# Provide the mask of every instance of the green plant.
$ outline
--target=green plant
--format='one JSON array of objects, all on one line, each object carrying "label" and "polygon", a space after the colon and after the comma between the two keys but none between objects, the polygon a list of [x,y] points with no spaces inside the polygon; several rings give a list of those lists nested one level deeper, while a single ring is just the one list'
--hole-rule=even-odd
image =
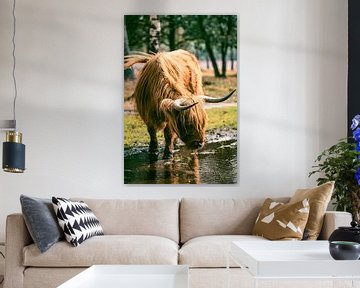
[{"label": "green plant", "polygon": [[352,193],[355,192],[359,195],[359,186],[355,177],[354,176],[357,170],[360,166],[360,160],[357,158],[360,153],[355,150],[355,143],[348,143],[345,138],[338,143],[323,151],[317,158],[315,162],[319,164],[312,166],[314,170],[309,173],[309,177],[314,174],[319,173],[320,175],[316,180],[319,185],[331,181],[335,181],[334,193],[333,193],[332,198],[334,202],[336,210],[341,211],[347,211],[353,213],[352,208],[353,204],[352,199]]},{"label": "green plant", "polygon": [[351,130],[353,131],[353,136],[348,139],[341,139],[338,143],[323,151],[317,158],[315,162],[319,163],[311,168],[315,169],[309,173],[309,177],[318,172],[321,175],[316,180],[319,185],[329,181],[335,181],[334,191],[332,197],[334,201],[335,209],[339,211],[347,211],[352,213],[354,219],[359,223],[360,217],[360,115],[356,115],[352,120]]}]

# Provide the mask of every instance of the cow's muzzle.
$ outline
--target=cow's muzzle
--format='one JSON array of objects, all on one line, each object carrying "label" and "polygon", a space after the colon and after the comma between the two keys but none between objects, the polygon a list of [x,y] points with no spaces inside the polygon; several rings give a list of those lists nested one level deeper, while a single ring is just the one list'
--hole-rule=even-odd
[{"label": "cow's muzzle", "polygon": [[189,146],[191,149],[199,149],[203,147],[204,143],[205,142],[194,140],[196,141],[192,141]]}]

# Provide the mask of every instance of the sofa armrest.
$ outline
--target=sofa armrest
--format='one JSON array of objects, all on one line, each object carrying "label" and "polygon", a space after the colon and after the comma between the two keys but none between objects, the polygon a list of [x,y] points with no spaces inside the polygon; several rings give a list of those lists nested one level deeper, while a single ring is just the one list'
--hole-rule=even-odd
[{"label": "sofa armrest", "polygon": [[23,288],[23,275],[25,268],[23,265],[23,248],[33,242],[25,224],[24,220],[23,215],[18,213],[9,215],[6,220],[6,241],[5,252],[6,256],[5,265],[5,275],[4,288]]},{"label": "sofa armrest", "polygon": [[332,232],[336,229],[341,226],[349,226],[351,221],[352,221],[352,216],[351,214],[347,212],[337,211],[326,211],[324,218],[324,220],[322,230],[320,234],[319,239],[323,240],[327,240],[330,236]]}]

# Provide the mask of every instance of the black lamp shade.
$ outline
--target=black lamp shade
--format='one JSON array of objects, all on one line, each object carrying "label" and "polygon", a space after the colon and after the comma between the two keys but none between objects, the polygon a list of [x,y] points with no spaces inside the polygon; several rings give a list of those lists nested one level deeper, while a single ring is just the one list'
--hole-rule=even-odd
[{"label": "black lamp shade", "polygon": [[2,166],[4,170],[4,171],[9,172],[16,173],[20,173],[24,172],[25,168],[25,145],[21,143],[13,142],[3,142],[3,162]]}]

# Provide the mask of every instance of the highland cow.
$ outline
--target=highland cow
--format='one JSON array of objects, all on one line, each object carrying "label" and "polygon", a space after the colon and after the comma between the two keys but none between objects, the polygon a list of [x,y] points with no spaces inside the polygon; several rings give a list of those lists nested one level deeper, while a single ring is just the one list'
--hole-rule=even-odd
[{"label": "highland cow", "polygon": [[153,54],[141,53],[125,56],[125,69],[129,68],[136,63],[145,63],[142,69],[133,95],[135,99],[138,112],[145,123],[150,136],[149,153],[157,153],[158,149],[158,144],[156,132],[163,129],[164,131],[165,143],[164,158],[170,158],[173,152],[174,140],[179,137],[189,149],[198,149],[204,146],[205,138],[205,131],[207,126],[208,116],[203,106],[203,102],[216,103],[224,101],[230,97],[236,90],[221,98],[216,98],[205,96],[202,86],[202,77],[200,68],[197,60],[195,56],[189,52],[182,50]]}]

